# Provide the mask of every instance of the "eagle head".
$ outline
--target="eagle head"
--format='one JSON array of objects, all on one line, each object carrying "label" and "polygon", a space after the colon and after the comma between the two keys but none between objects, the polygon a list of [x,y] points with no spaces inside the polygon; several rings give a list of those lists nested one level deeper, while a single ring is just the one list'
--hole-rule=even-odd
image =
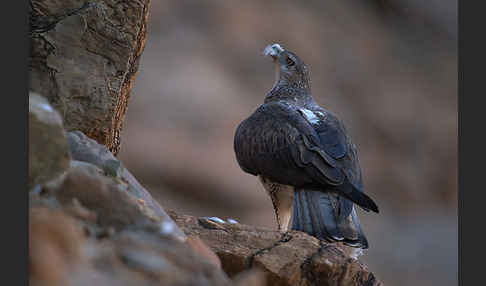
[{"label": "eagle head", "polygon": [[264,56],[270,56],[276,64],[277,68],[277,80],[276,84],[283,85],[287,85],[295,88],[299,88],[310,89],[310,78],[309,71],[305,63],[294,53],[281,47],[282,46],[277,43],[266,46],[264,50]]}]

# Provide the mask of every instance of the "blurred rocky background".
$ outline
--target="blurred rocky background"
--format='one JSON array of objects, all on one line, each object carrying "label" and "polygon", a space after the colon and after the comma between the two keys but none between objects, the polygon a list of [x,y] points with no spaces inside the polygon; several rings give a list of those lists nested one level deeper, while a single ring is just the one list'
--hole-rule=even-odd
[{"label": "blurred rocky background", "polygon": [[359,213],[370,243],[370,248],[362,259],[380,280],[389,285],[457,285],[457,18],[457,2],[452,0],[296,1],[151,1],[147,41],[131,96],[121,136],[121,149],[118,157],[125,165],[164,207],[189,215],[233,218],[244,224],[277,228],[269,199],[256,178],[239,170],[233,151],[233,137],[236,126],[259,105],[274,82],[274,70],[270,60],[262,56],[263,47],[275,41],[295,52],[309,65],[313,82],[313,94],[316,101],[336,114],[344,121],[359,151],[366,191],[380,206],[380,214]]}]

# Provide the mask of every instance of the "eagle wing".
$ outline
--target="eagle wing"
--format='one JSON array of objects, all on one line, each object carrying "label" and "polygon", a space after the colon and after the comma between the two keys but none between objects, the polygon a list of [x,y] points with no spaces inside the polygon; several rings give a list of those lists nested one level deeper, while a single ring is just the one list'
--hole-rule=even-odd
[{"label": "eagle wing", "polygon": [[[339,166],[344,173],[351,184],[358,190],[364,192],[360,165],[357,153],[357,149],[347,134],[346,128],[343,124],[335,115],[319,107],[312,111],[299,109],[299,111],[315,130],[326,153],[333,157],[338,162]],[[309,115],[311,111],[313,115]],[[311,117],[313,116],[318,118]]]},{"label": "eagle wing", "polygon": [[354,145],[350,144],[342,125],[333,115],[324,111],[315,112],[304,110],[284,102],[272,102],[260,106],[253,114],[239,125],[236,131],[234,141],[234,147],[238,163],[243,170],[254,175],[261,175],[275,182],[295,186],[316,185],[327,186],[366,209],[378,210],[375,203],[368,197],[362,193],[361,176]]}]

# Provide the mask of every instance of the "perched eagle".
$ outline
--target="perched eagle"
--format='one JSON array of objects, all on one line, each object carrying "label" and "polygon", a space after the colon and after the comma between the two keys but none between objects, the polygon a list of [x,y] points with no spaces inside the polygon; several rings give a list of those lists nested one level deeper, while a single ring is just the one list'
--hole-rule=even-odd
[{"label": "perched eagle", "polygon": [[234,148],[237,160],[242,170],[258,177],[271,198],[275,211],[279,230],[288,232],[290,225],[292,230],[299,230],[328,241],[340,241],[349,246],[364,249],[368,248],[368,243],[359,223],[353,203],[367,211],[371,210],[378,213],[378,208],[374,201],[363,192],[362,177],[356,148],[349,137],[343,124],[335,115],[318,105],[312,97],[309,70],[302,60],[292,52],[284,49],[278,44],[266,46],[264,54],[272,57],[278,68],[278,77],[272,89],[266,96],[263,104],[257,108],[252,115],[240,123],[234,136]]}]

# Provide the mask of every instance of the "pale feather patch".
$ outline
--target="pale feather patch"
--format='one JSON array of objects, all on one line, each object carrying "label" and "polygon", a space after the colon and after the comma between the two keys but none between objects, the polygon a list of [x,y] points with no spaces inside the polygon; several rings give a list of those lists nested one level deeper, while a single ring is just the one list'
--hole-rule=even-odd
[{"label": "pale feather patch", "polygon": [[319,122],[320,120],[318,116],[312,111],[307,109],[302,109],[304,108],[300,109],[301,112],[304,116],[311,124],[315,124]]}]

